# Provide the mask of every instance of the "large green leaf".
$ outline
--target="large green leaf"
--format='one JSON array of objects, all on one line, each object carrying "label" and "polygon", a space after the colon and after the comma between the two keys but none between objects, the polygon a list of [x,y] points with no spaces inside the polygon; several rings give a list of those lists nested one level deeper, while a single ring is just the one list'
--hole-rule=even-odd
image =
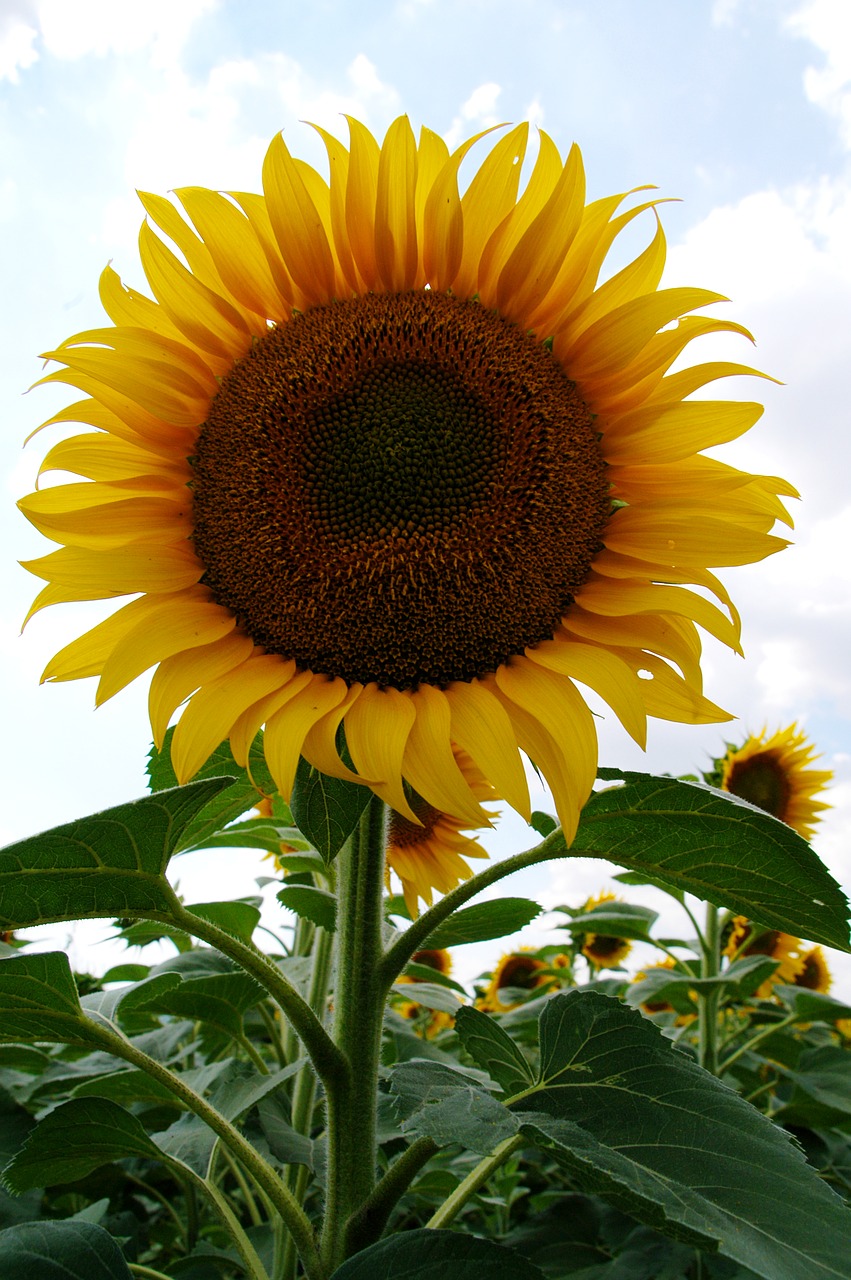
[{"label": "large green leaf", "polygon": [[355,1255],[334,1271],[331,1280],[433,1280],[437,1275],[443,1280],[544,1280],[544,1273],[536,1265],[512,1250],[488,1240],[449,1231],[420,1228],[406,1231],[382,1240]]},{"label": "large green leaf", "polygon": [[512,1095],[523,1091],[535,1083],[536,1074],[532,1066],[512,1039],[493,1018],[471,1006],[464,1006],[456,1015],[455,1029],[464,1047],[477,1064],[498,1083],[506,1095]]},{"label": "large green leaf", "polygon": [[337,903],[336,896],[327,890],[311,885],[287,885],[277,893],[277,899],[285,908],[327,930],[333,932],[336,927],[336,915]]},{"label": "large green leaf", "polygon": [[32,1131],[18,1152],[2,1172],[3,1181],[14,1193],[37,1187],[77,1181],[101,1166],[126,1157],[161,1158],[160,1152],[135,1116],[111,1100],[101,1097],[85,1097],[71,1100],[55,1108]]},{"label": "large green leaf", "polygon": [[24,954],[0,960],[0,1040],[53,1041],[71,1044],[101,1046],[102,1040],[97,1027],[86,1018],[80,1004],[76,987],[67,956],[61,952],[35,954]]},{"label": "large green leaf", "polygon": [[484,1155],[489,1154],[499,1142],[514,1135],[519,1127],[516,1118],[483,1088],[480,1080],[464,1072],[433,1061],[418,1060],[399,1064],[392,1071],[392,1090],[396,1100],[396,1109],[402,1132],[412,1137],[428,1137],[441,1146],[460,1143],[469,1149]]},{"label": "large green leaf", "polygon": [[48,1221],[19,1224],[0,1233],[0,1274],[4,1280],[134,1280],[117,1243],[102,1227],[83,1221]]},{"label": "large green leaf", "polygon": [[574,991],[551,998],[540,1019],[541,1069],[538,1087],[515,1105],[525,1133],[548,1147],[592,1189],[663,1232],[714,1248],[768,1280],[834,1280],[851,1277],[851,1212],[807,1165],[801,1152],[778,1127],[669,1043],[645,1018],[617,1002],[597,994]]},{"label": "large green leaf", "polygon": [[439,949],[470,943],[496,939],[516,932],[538,916],[543,909],[536,903],[526,898],[500,898],[484,902],[456,911],[430,934],[423,944],[424,949]]},{"label": "large green leaf", "polygon": [[291,801],[293,817],[299,829],[328,862],[334,859],[357,824],[372,796],[370,789],[363,785],[329,777],[301,758],[297,767]]},{"label": "large green leaf", "polygon": [[[216,833],[257,804],[262,795],[273,795],[278,791],[266,764],[262,733],[257,735],[250,749],[248,771],[237,764],[227,742],[222,743],[199,769],[196,778],[201,780],[217,777],[227,777],[227,785],[211,798],[208,804],[198,812],[184,831],[175,851],[180,852],[201,846]],[[148,774],[151,791],[155,793],[176,787],[178,782],[171,760],[171,744],[174,731],[173,727],[168,730],[161,751],[153,746],[149,755]]]},{"label": "large green leaf", "polygon": [[0,927],[10,929],[66,920],[167,912],[171,903],[170,890],[163,876],[169,859],[179,846],[184,832],[208,802],[228,785],[228,779],[214,778],[143,798],[44,832],[0,850]]},{"label": "large green leaf", "polygon": [[602,770],[601,775],[609,779],[623,778],[625,784],[594,793],[583,810],[571,855],[606,858],[674,889],[684,891],[775,928],[844,950],[851,950],[847,925],[848,905],[843,892],[806,841],[785,824],[735,796],[700,784],[638,773]]}]

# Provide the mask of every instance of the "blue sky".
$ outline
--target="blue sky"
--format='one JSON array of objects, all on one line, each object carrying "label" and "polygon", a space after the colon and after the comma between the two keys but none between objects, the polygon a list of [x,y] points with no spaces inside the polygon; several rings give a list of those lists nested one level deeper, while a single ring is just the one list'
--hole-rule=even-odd
[{"label": "blue sky", "polygon": [[[133,188],[161,191],[189,184],[256,191],[263,152],[281,127],[293,152],[321,166],[323,151],[305,119],[345,136],[341,113],[352,112],[379,134],[402,111],[455,141],[491,123],[528,118],[551,133],[563,153],[575,139],[583,149],[592,197],[650,182],[681,202],[662,206],[670,253],[667,281],[713,288],[733,299],[722,311],[752,328],[759,346],[755,357],[741,339],[708,339],[702,356],[750,361],[784,381],[784,387],[728,383],[722,394],[765,399],[766,417],[725,459],[749,469],[788,476],[802,491],[794,547],[765,563],[723,575],[743,613],[745,662],[707,643],[707,694],[740,717],[732,727],[654,725],[644,757],[608,715],[599,725],[603,762],[675,773],[705,766],[727,738],[801,721],[837,775],[816,847],[838,878],[851,889],[851,512],[847,377],[851,297],[851,8],[846,0],[414,0],[353,5],[327,0],[309,5],[253,0],[148,0],[144,7],[94,0],[0,0],[0,275],[2,295],[0,574],[0,675],[4,716],[2,841],[141,795],[148,742],[144,679],[94,714],[91,682],[39,687],[37,677],[51,653],[100,617],[99,606],[65,606],[39,615],[21,640],[18,629],[37,585],[15,562],[49,549],[14,509],[14,500],[30,489],[48,433],[21,452],[24,437],[70,397],[52,388],[21,394],[42,372],[38,355],[71,333],[101,324],[96,278],[109,260],[129,284],[145,288],[135,246],[142,213]],[[546,902],[577,902],[606,883],[601,865],[564,863],[510,888]],[[177,869],[190,896],[251,892],[256,862],[228,857]],[[524,825],[506,818],[493,848],[526,847]],[[86,952],[87,930],[75,943],[77,963],[98,969],[102,952]],[[838,979],[851,994],[851,963],[837,962]]]}]

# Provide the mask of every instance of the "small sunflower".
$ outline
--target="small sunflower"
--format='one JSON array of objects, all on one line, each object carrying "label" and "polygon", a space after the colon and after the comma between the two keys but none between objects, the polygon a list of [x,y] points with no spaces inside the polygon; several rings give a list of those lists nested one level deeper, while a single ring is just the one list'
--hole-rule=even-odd
[{"label": "small sunflower", "polygon": [[[410,1020],[417,1020],[421,1025],[414,1029],[428,1039],[433,1038],[442,1030],[454,1025],[454,1018],[449,1014],[440,1010],[427,1011],[414,1000],[404,1000],[396,1005],[397,1013]],[[426,949],[414,953],[411,959],[413,963],[427,967],[444,976],[449,976],[452,968],[452,957],[447,949]],[[397,984],[416,984],[427,980],[423,978],[403,974],[397,980]]]},{"label": "small sunflower", "polygon": [[546,962],[538,958],[528,948],[503,955],[499,960],[484,995],[477,1003],[477,1007],[487,1012],[503,1013],[517,1007],[522,1001],[502,1001],[501,993],[510,988],[530,991],[552,985],[553,979]]},{"label": "small sunflower", "polygon": [[[401,117],[380,143],[354,119],[348,147],[323,131],[331,181],[292,156],[279,135],[265,157],[262,195],[181,187],[177,201],[142,193],[141,259],[153,299],[125,286],[108,266],[100,290],[111,324],[77,334],[45,355],[61,366],[41,380],[74,386],[84,397],[48,420],[90,428],[52,447],[40,470],[74,472],[80,481],[39,490],[20,503],[31,523],[61,546],[25,566],[46,582],[30,612],[61,602],[135,597],[53,657],[42,678],[56,682],[96,675],[100,704],[153,666],[149,711],[157,744],[183,703],[171,750],[177,777],[188,781],[225,738],[241,764],[262,724],[268,765],[282,796],[289,798],[299,755],[326,774],[367,785],[411,825],[423,823],[410,792],[461,828],[490,824],[452,749],[463,748],[503,799],[528,818],[529,798],[521,751],[546,775],[568,841],[595,780],[597,749],[593,718],[576,682],[600,695],[642,746],[648,715],[695,724],[730,718],[701,693],[699,626],[739,652],[738,614],[710,567],[752,563],[787,545],[769,532],[795,490],[779,479],[740,472],[702,452],[746,433],[763,412],[760,404],[689,398],[716,379],[756,371],[739,364],[712,362],[668,372],[695,337],[742,326],[693,314],[721,297],[698,288],[659,288],[666,250],[655,197],[626,206],[627,192],[585,203],[585,167],[575,145],[564,162],[546,133],[524,190],[519,185],[529,126],[514,127],[491,148],[461,193],[458,170],[478,137],[450,151],[438,135]],[[599,283],[614,240],[643,212],[655,230],[639,257]],[[463,871],[441,854],[433,878],[406,873],[415,890],[445,889]],[[341,725],[354,771],[338,753]]]},{"label": "small sunflower", "polygon": [[[585,933],[582,937],[581,952],[594,969],[619,968],[632,949],[632,943],[626,939],[602,933]],[[615,894],[604,890],[599,895],[589,898],[582,906],[581,913],[585,914],[606,903],[618,900]]]},{"label": "small sunflower", "polygon": [[[693,1010],[697,1003],[697,992],[689,989],[687,1000],[679,998],[680,1007],[679,1011],[670,1001],[663,999],[651,999],[640,1003],[639,1007],[646,1015],[667,1014],[675,1014],[674,1026],[687,1026],[696,1020],[697,1014]],[[636,973],[630,985],[636,985],[645,980],[649,974],[659,971],[667,971],[673,976],[682,972],[672,957],[667,957],[663,960],[648,966],[643,970]]]},{"label": "small sunflower", "polygon": [[[406,905],[412,918],[418,915],[420,898],[430,907],[434,890],[444,894],[473,873],[464,858],[487,858],[487,854],[476,840],[463,834],[464,823],[430,805],[420,796],[412,794],[410,801],[416,821],[412,821],[394,810],[390,810],[386,847],[386,879],[389,883],[391,870],[400,880]],[[495,793],[466,754],[453,746],[454,757],[476,799],[495,799]]]},{"label": "small sunflower", "polygon": [[818,758],[814,746],[793,723],[769,737],[765,728],[761,734],[750,737],[740,748],[730,747],[726,756],[719,762],[722,788],[763,809],[793,828],[806,839],[811,839],[821,812],[831,806],[815,798],[829,783],[834,775],[829,771],[813,769],[809,766]]},{"label": "small sunflower", "polygon": [[802,959],[800,953],[801,939],[778,930],[763,930],[744,917],[735,917],[724,941],[723,954],[731,959],[756,955],[764,955],[780,962],[776,970],[754,993],[761,999],[769,998],[775,985],[779,983],[794,983],[801,969]]},{"label": "small sunflower", "polygon": [[815,946],[800,958],[800,968],[793,981],[795,986],[801,987],[820,993],[828,993],[832,984],[832,977],[821,947]]}]

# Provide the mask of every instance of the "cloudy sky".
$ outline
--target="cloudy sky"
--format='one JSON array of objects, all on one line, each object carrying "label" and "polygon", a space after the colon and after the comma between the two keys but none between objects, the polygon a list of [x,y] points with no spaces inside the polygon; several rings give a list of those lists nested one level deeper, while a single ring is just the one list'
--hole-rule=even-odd
[{"label": "cloudy sky", "polygon": [[[47,434],[22,451],[22,440],[69,397],[53,388],[24,393],[43,371],[37,355],[72,333],[102,324],[96,279],[109,260],[128,284],[145,289],[135,245],[142,213],[134,189],[162,192],[184,184],[257,191],[263,151],[281,128],[293,152],[321,166],[324,154],[306,119],[345,137],[342,113],[354,113],[380,135],[401,112],[443,134],[451,144],[491,123],[528,119],[550,132],[564,154],[574,139],[584,150],[591,198],[650,182],[678,201],[662,207],[670,249],[667,282],[717,289],[733,301],[717,311],[746,324],[758,339],[755,357],[742,339],[707,339],[701,357],[750,360],[785,384],[726,385],[722,394],[764,398],[767,414],[746,439],[723,454],[736,465],[789,478],[800,488],[794,547],[765,563],[724,574],[743,615],[745,662],[707,643],[707,694],[739,717],[733,727],[653,725],[644,757],[609,715],[600,722],[601,758],[607,764],[677,773],[705,767],[727,738],[798,720],[817,743],[836,779],[816,847],[835,875],[851,889],[851,431],[848,390],[851,320],[851,9],[847,0],[364,0],[357,6],[334,0],[297,5],[290,0],[149,0],[141,6],[107,0],[0,0],[0,297],[3,502],[0,506],[0,665],[4,804],[0,817],[0,842],[8,841],[142,794],[148,743],[144,679],[95,713],[92,681],[39,687],[39,674],[53,652],[100,617],[99,606],[66,606],[39,614],[21,639],[18,628],[38,586],[15,562],[50,549],[14,509],[14,500],[30,490]],[[231,853],[220,859],[184,859],[177,869],[189,899],[252,892],[257,861]],[[509,887],[546,903],[577,902],[607,884],[600,864],[563,864]],[[495,852],[527,846],[524,825],[508,817],[494,841]],[[88,929],[72,943],[80,968],[105,967]],[[851,963],[836,961],[838,984],[851,996]]]}]

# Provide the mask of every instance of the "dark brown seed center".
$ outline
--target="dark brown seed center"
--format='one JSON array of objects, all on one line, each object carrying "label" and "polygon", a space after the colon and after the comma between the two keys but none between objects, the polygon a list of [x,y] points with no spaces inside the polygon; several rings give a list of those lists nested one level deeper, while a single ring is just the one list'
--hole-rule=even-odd
[{"label": "dark brown seed center", "polygon": [[776,817],[785,821],[789,797],[789,786],[783,767],[770,754],[758,754],[733,764],[725,786],[727,790]]},{"label": "dark brown seed center", "polygon": [[218,602],[231,609],[256,643],[313,671],[402,689],[479,677],[552,634],[587,575],[610,510],[605,467],[587,407],[555,358],[541,344],[477,302],[421,291],[395,295],[369,295],[316,308],[271,331],[225,378],[198,439],[194,467],[194,538],[207,582]]}]

